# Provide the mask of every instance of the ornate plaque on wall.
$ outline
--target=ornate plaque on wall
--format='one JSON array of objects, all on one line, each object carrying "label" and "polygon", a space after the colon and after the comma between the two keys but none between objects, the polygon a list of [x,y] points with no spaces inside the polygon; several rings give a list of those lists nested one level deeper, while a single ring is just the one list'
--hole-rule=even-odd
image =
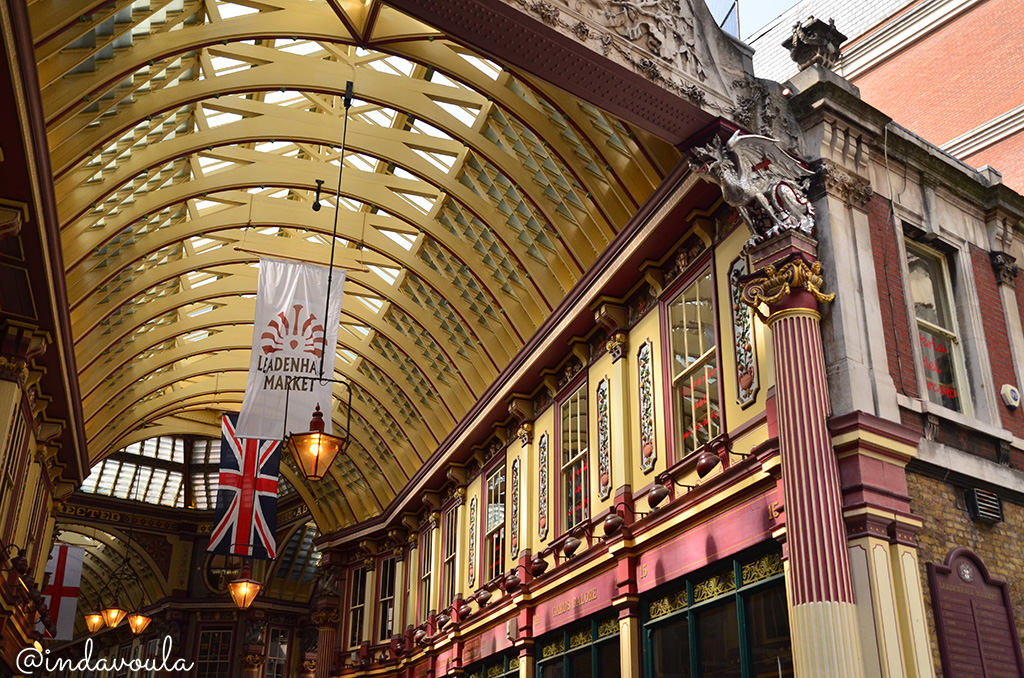
[{"label": "ornate plaque on wall", "polygon": [[981,559],[968,549],[960,548],[952,550],[943,564],[927,564],[944,678],[1015,678],[1024,675],[1024,659],[1018,639],[1008,587],[1005,582],[990,578],[988,571]]}]

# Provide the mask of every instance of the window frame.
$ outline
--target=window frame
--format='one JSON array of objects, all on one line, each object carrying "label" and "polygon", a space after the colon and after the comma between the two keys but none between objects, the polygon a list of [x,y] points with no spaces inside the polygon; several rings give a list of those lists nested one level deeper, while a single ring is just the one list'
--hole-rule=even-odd
[{"label": "window frame", "polygon": [[[273,626],[268,629],[266,636],[266,645],[265,654],[266,660],[264,668],[264,678],[276,678],[277,674],[270,673],[272,664],[280,662],[280,666],[282,671],[280,675],[283,678],[288,678],[289,674],[289,660],[291,652],[292,636],[290,629],[285,627]],[[272,656],[271,652],[273,645],[273,637],[275,633],[280,633],[284,635],[284,656]]]},{"label": "window frame", "polygon": [[[348,593],[348,632],[346,646],[349,649],[359,648],[363,640],[366,614],[366,582],[369,572],[368,568],[363,564],[350,570]],[[356,602],[357,584],[362,594],[361,599],[358,604]],[[356,618],[358,612],[358,621]]]},{"label": "window frame", "polygon": [[226,657],[226,662],[227,672],[221,671],[223,662],[217,661],[215,666],[208,666],[207,669],[212,669],[219,672],[205,674],[213,678],[218,678],[224,675],[230,675],[234,667],[232,661],[234,654],[234,646],[235,636],[233,629],[221,627],[201,627],[196,631],[195,656],[195,674],[196,678],[202,678],[203,674],[200,673],[203,656],[201,653],[202,645],[202,639],[204,634],[227,634],[228,641],[227,643],[228,651]]},{"label": "window frame", "polygon": [[[535,640],[535,677],[542,678],[545,668],[562,662],[564,676],[578,676],[579,672],[571,666],[572,656],[584,650],[589,650],[591,663],[591,677],[596,678],[601,675],[600,651],[609,644],[613,644],[620,663],[619,672],[622,668],[622,657],[620,649],[621,628],[617,617],[612,610],[605,609],[596,616],[591,615],[587,621],[570,624]],[[583,642],[575,640],[583,634],[589,634],[589,639]],[[547,654],[555,644],[562,646],[552,654]],[[614,632],[606,632],[613,627]]]},{"label": "window frame", "polygon": [[431,611],[434,562],[434,551],[433,546],[434,532],[439,529],[435,526],[430,525],[420,533],[418,555],[420,567],[418,580],[419,620],[425,620]]},{"label": "window frame", "polygon": [[[956,290],[953,285],[953,274],[956,270],[955,263],[949,260],[956,257],[956,253],[948,253],[914,239],[911,235],[905,233],[903,237],[902,263],[907,304],[907,312],[912,332],[918,332],[918,338],[911,337],[915,362],[915,373],[922,401],[946,411],[972,418],[976,416],[974,406],[974,395],[967,369],[967,358],[963,349],[967,333],[958,312]],[[961,409],[953,409],[931,399],[920,340],[922,323],[927,332],[944,338],[951,343],[953,371]],[[933,260],[938,266],[941,279],[938,284],[946,298],[947,312],[955,333],[944,327],[918,317],[915,301],[911,287],[909,259],[911,251],[918,257]]]},{"label": "window frame", "polygon": [[[483,482],[484,515],[485,519],[481,521],[481,528],[483,532],[483,555],[484,567],[480,570],[483,574],[483,581],[489,581],[504,573],[505,555],[505,549],[507,542],[508,496],[508,470],[505,456],[503,455],[482,474]],[[492,499],[490,484],[491,479],[501,474],[501,521],[490,528]],[[499,554],[497,562],[491,561],[495,553]],[[496,552],[493,546],[495,537],[498,542]]]},{"label": "window frame", "polygon": [[[582,367],[582,376],[566,385],[555,404],[555,433],[554,448],[557,452],[558,460],[558,480],[556,484],[556,498],[558,510],[556,521],[556,534],[565,534],[588,522],[591,517],[591,475],[593,470],[591,461],[590,402],[593,396],[589,391],[589,381],[586,367]],[[563,420],[562,410],[579,392],[586,396],[586,410],[583,417],[583,429],[586,435],[587,446],[577,452],[568,463],[564,461],[563,441],[566,432],[562,424]],[[581,519],[570,525],[569,517],[568,494],[566,487],[566,474],[570,468],[581,461],[584,465],[583,476],[583,505]]]},{"label": "window frame", "polygon": [[452,603],[458,590],[459,520],[460,503],[455,503],[442,512],[442,559],[441,563],[442,575],[439,608],[443,608]]},{"label": "window frame", "polygon": [[[712,250],[708,250],[695,260],[664,293],[660,299],[660,312],[662,347],[662,371],[666,421],[666,437],[668,450],[666,462],[669,467],[689,457],[696,457],[706,445],[727,430],[725,399],[725,372],[722,367],[722,336],[717,268]],[[714,347],[704,351],[699,359],[677,376],[673,374],[675,350],[672,333],[672,306],[689,287],[696,284],[705,276],[709,277],[713,319]],[[712,356],[714,360],[718,401],[718,434],[709,436],[707,441],[688,452],[680,443],[682,417],[676,408],[676,383],[695,373],[697,368],[706,364]]]},{"label": "window frame", "polygon": [[[398,560],[396,556],[391,556],[380,559],[376,565],[377,613],[376,619],[377,627],[375,637],[378,643],[390,641],[395,632],[398,584]],[[386,595],[385,586],[390,586],[390,595]],[[390,620],[390,628],[386,628],[386,624]],[[390,569],[390,579],[386,576]]]}]

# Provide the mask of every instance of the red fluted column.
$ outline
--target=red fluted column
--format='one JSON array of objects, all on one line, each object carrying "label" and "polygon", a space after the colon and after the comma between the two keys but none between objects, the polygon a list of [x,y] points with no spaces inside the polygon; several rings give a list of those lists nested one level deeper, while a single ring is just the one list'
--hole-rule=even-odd
[{"label": "red fluted column", "polygon": [[823,295],[815,240],[790,232],[760,244],[749,253],[751,274],[744,279],[744,300],[756,309],[767,303],[769,314],[763,318],[772,331],[776,385],[776,401],[785,508],[790,615],[795,671],[798,678],[858,678],[864,675],[844,522],[837,462],[827,424],[830,408],[820,327],[819,303],[831,301],[833,295]]}]

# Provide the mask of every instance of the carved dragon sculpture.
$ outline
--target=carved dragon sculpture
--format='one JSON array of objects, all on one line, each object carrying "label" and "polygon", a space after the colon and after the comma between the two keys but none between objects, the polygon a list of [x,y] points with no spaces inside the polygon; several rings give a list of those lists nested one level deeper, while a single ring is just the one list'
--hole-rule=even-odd
[{"label": "carved dragon sculpture", "polygon": [[786,230],[797,230],[807,235],[813,235],[815,209],[806,196],[808,178],[814,173],[779,147],[777,140],[758,135],[744,135],[737,130],[725,144],[718,136],[707,146],[694,148],[690,161],[691,168],[720,186],[725,201],[736,209],[753,234],[746,245],[748,249]]}]

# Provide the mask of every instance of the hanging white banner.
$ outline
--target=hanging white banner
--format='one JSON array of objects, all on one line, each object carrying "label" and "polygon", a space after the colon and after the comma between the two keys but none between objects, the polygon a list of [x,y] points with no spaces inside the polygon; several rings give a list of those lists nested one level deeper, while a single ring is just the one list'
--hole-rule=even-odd
[{"label": "hanging white banner", "polygon": [[[246,388],[236,430],[237,437],[245,439],[281,440],[283,434],[308,431],[312,413],[318,404],[325,416],[326,432],[333,434],[331,416],[333,383],[320,381],[321,351],[326,346],[323,362],[323,378],[333,379],[345,271],[335,269],[325,323],[323,317],[328,286],[328,267],[306,263],[278,260],[261,257],[252,351]],[[287,401],[288,422],[284,422]]]}]

